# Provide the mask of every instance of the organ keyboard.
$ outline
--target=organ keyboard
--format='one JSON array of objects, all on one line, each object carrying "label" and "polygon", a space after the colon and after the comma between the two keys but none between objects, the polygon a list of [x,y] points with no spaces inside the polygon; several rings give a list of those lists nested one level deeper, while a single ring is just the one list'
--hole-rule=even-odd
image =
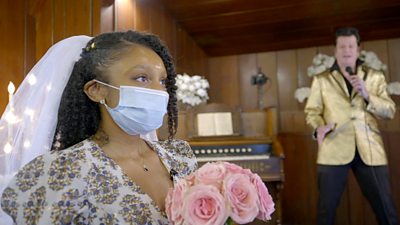
[{"label": "organ keyboard", "polygon": [[273,150],[273,141],[269,138],[237,138],[222,139],[192,140],[189,142],[198,160],[199,166],[207,162],[220,161],[226,161],[234,163],[244,168],[249,169],[258,174],[265,181],[282,181],[283,179],[282,157],[279,155],[273,154],[277,152]]}]

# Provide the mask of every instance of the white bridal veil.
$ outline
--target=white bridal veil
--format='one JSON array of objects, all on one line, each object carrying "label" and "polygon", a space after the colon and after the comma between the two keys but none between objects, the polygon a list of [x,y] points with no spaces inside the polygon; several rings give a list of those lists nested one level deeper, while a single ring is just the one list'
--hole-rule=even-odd
[{"label": "white bridal veil", "polygon": [[[28,74],[16,92],[11,101],[7,106],[0,120],[0,196],[11,178],[23,166],[34,158],[50,150],[56,127],[58,110],[62,94],[73,68],[75,62],[80,58],[80,54],[87,43],[92,38],[87,36],[75,36],[63,40],[53,45]],[[1,224],[12,224],[11,219],[0,210],[0,218]]]}]

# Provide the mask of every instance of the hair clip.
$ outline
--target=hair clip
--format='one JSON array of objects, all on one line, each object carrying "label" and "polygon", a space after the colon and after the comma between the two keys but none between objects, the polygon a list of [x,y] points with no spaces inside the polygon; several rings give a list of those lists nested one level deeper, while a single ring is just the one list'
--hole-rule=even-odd
[{"label": "hair clip", "polygon": [[91,45],[86,47],[85,50],[87,52],[91,51],[91,50],[95,49],[96,46],[94,41]]}]

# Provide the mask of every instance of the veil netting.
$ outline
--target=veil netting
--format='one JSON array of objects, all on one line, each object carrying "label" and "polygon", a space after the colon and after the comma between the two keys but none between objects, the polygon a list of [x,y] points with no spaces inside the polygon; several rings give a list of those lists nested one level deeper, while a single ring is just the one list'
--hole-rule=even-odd
[{"label": "veil netting", "polygon": [[[23,81],[7,106],[0,120],[0,196],[10,180],[16,173],[19,169],[36,157],[49,151],[51,147],[57,123],[57,116],[62,94],[71,74],[74,64],[80,57],[82,50],[91,38],[87,36],[75,36],[63,40],[52,46],[27,75]],[[0,209],[0,221],[11,224],[11,219]]]}]

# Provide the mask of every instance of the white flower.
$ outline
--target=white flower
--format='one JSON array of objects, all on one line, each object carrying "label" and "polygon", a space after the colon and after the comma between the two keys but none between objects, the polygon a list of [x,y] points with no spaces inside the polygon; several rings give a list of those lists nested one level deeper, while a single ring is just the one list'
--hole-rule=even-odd
[{"label": "white flower", "polygon": [[318,65],[321,64],[323,56],[322,58],[322,54],[317,54],[313,59],[313,61],[312,61],[314,65]]},{"label": "white flower", "polygon": [[195,76],[192,76],[192,80],[195,81],[200,81],[201,79],[201,77],[197,75],[193,75]]},{"label": "white flower", "polygon": [[303,103],[305,99],[309,97],[310,93],[310,88],[308,87],[301,87],[303,88],[298,88],[295,92],[295,98],[301,103]]},{"label": "white flower", "polygon": [[397,82],[392,82],[387,85],[387,90],[390,95],[400,95],[400,82],[396,81]]},{"label": "white flower", "polygon": [[179,84],[176,85],[183,91],[188,89],[188,85],[182,82],[179,86]]},{"label": "white flower", "polygon": [[196,92],[196,94],[200,96],[201,97],[205,97],[207,94],[207,92],[203,89],[198,89]]},{"label": "white flower", "polygon": [[328,68],[332,67],[332,65],[333,65],[335,61],[334,57],[327,57],[324,61],[324,65]]},{"label": "white flower", "polygon": [[313,58],[312,62],[312,66],[308,67],[307,73],[310,77],[323,72],[332,66],[335,60],[334,57],[322,54],[318,54]]},{"label": "white flower", "polygon": [[209,88],[209,84],[207,80],[204,79],[200,81],[202,89],[203,88],[204,89]]},{"label": "white flower", "polygon": [[177,74],[176,80],[176,84],[178,88],[177,91],[177,99],[183,103],[188,104],[194,106],[202,103],[207,101],[209,98],[207,92],[208,87],[209,89],[209,84],[207,80],[198,75],[190,76],[188,74],[184,73],[183,75]]},{"label": "white flower", "polygon": [[314,72],[317,74],[324,72],[327,68],[327,67],[322,64],[323,65],[320,65],[314,68]]},{"label": "white flower", "polygon": [[190,92],[194,92],[196,89],[196,87],[192,84],[190,85],[189,85],[188,89]]}]

